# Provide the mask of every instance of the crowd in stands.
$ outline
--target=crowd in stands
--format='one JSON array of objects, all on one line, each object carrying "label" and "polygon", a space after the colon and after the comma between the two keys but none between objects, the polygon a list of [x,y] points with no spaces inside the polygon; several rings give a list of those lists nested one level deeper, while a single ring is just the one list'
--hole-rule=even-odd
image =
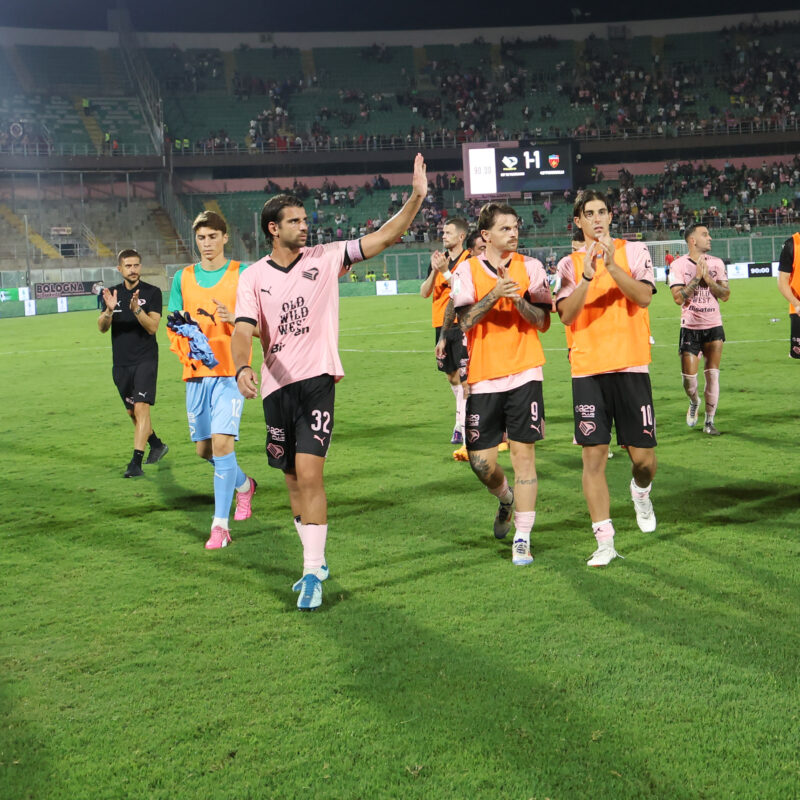
[{"label": "crowd in stands", "polygon": [[[665,163],[663,173],[658,178],[644,181],[621,168],[617,180],[606,188],[606,197],[613,214],[612,230],[616,234],[641,233],[649,238],[673,237],[691,223],[701,223],[714,230],[726,228],[730,236],[750,233],[753,228],[774,225],[793,225],[800,222],[800,155],[791,160],[762,164],[754,169],[726,162],[721,170],[706,163],[698,166],[677,161]],[[291,187],[283,188],[271,180],[264,188],[270,195],[289,190],[305,201],[310,199],[314,208],[309,207],[311,244],[362,236],[375,230],[398,211],[408,198],[407,188],[391,186],[385,177],[377,175],[363,185],[342,187],[327,179],[320,188],[311,189],[296,180]],[[447,219],[452,215],[465,217],[471,224],[476,224],[483,199],[462,197],[463,181],[456,174],[436,173],[429,181],[429,190],[418,216],[403,238],[403,242],[438,242]],[[544,195],[534,198],[532,204],[519,207],[521,233],[530,237],[542,234],[568,235],[572,229],[571,209],[576,193],[567,190],[555,197]],[[353,209],[379,189],[391,191],[385,214],[377,213],[364,221]],[[690,198],[702,195],[703,202],[698,205]],[[602,183],[604,176],[598,173],[596,180]]]},{"label": "crowd in stands", "polygon": [[[800,155],[788,162],[763,162],[759,168],[736,167],[727,161],[721,170],[707,164],[696,167],[690,163],[673,162],[665,165],[663,175],[652,185],[637,185],[631,175],[624,170],[620,170],[618,187],[609,187],[606,195],[619,228],[629,231],[643,231],[682,230],[691,223],[700,223],[712,228],[732,228],[738,233],[749,233],[753,227],[780,224],[791,224],[800,218]],[[689,206],[685,198],[702,194],[703,203],[699,207]],[[760,200],[761,196],[780,194],[780,199],[771,198],[765,202]],[[795,189],[793,199],[780,190],[785,188]]]},{"label": "crowd in stands", "polygon": [[[321,107],[310,130],[298,132],[284,119],[283,141],[262,135],[261,143],[268,149],[372,149],[479,140],[508,140],[527,136],[582,137],[647,135],[660,136],[724,133],[744,127],[754,131],[795,128],[800,112],[800,74],[797,50],[786,51],[769,38],[776,33],[800,34],[797,22],[723,30],[719,35],[719,48],[698,63],[692,60],[678,61],[655,54],[647,66],[633,62],[626,39],[610,43],[590,35],[583,43],[582,54],[575,62],[557,61],[548,73],[532,74],[525,64],[525,51],[558,47],[558,42],[549,36],[534,41],[502,40],[500,65],[490,65],[486,56],[476,68],[465,68],[452,60],[430,60],[420,74],[429,78],[433,91],[420,91],[416,78],[401,67],[394,90],[371,96],[354,86],[339,91],[341,102],[354,105],[353,111]],[[410,110],[420,120],[406,131],[389,135],[369,132],[371,112],[392,110],[392,94],[398,107]],[[555,93],[584,117],[580,124],[564,124],[547,98],[537,92],[544,82],[555,87]],[[376,45],[362,52],[363,57],[386,61],[392,58],[387,48]],[[507,122],[506,105],[528,98],[520,117]],[[351,134],[331,133],[328,124],[334,118],[340,127],[357,129]],[[712,90],[726,98],[723,105],[713,99]],[[291,86],[294,91],[304,91],[302,79]]]},{"label": "crowd in stands", "polygon": [[[622,50],[603,57],[599,40],[589,37],[585,43],[584,56],[570,72],[563,64],[555,65],[562,78],[557,85],[558,92],[569,98],[573,108],[587,110],[586,122],[569,131],[571,136],[621,135],[626,131],[661,135],[671,133],[720,133],[749,122],[753,129],[786,128],[795,122],[800,108],[800,77],[797,70],[797,53],[785,53],[779,44],[768,48],[760,36],[777,31],[774,25],[763,30],[749,28],[746,44],[742,42],[741,31],[726,31],[722,36],[720,57],[708,57],[701,63],[671,62],[656,56],[651,70],[633,66]],[[713,76],[713,87],[724,93],[728,102],[723,108],[710,101],[706,76]],[[790,24],[783,29],[800,34],[800,25]]]},{"label": "crowd in stands", "polygon": [[[322,68],[318,75],[275,78],[236,71],[231,77],[232,93],[243,101],[265,98],[245,130],[213,131],[203,138],[186,139],[187,131],[173,132],[172,149],[212,151],[233,149],[274,150],[390,149],[450,146],[472,140],[649,136],[725,133],[738,130],[798,130],[800,118],[800,22],[770,24],[749,24],[704,35],[707,49],[697,60],[670,52],[670,36],[661,54],[653,39],[647,56],[633,48],[629,39],[599,39],[592,35],[574,48],[578,57],[565,57],[564,42],[543,36],[535,40],[501,39],[499,59],[494,61],[486,44],[476,40],[477,63],[461,65],[456,58],[432,58],[416,69],[397,63],[394,79],[379,89],[360,87],[354,74],[348,85],[332,88],[331,76]],[[165,88],[174,93],[199,93],[224,86],[224,67],[221,52],[182,50],[173,44],[163,78]],[[367,74],[372,63],[391,73],[394,50],[376,43],[359,51],[364,64],[357,69]],[[306,108],[321,87],[328,87],[312,118],[295,119],[294,97],[303,94]],[[386,119],[399,110],[404,129],[386,133]],[[40,142],[36,135],[27,130],[25,145]],[[16,143],[4,132],[0,147]],[[286,48],[272,48],[276,58]],[[379,114],[383,125],[374,125]]]}]

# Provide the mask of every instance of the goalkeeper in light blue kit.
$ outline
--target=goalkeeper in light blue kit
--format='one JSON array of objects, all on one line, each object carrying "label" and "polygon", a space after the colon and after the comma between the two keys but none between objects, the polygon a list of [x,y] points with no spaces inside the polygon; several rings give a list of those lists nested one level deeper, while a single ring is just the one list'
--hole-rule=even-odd
[{"label": "goalkeeper in light blue kit", "polygon": [[239,468],[234,450],[239,431],[243,398],[237,387],[230,345],[235,320],[234,311],[239,275],[246,267],[225,257],[223,248],[228,240],[226,221],[216,212],[204,211],[196,218],[193,225],[196,243],[201,256],[200,262],[183,268],[174,277],[169,299],[167,329],[172,349],[183,363],[183,379],[186,383],[186,404],[191,438],[196,444],[197,454],[214,465],[215,512],[206,549],[219,549],[231,543],[229,516],[232,500],[236,492],[236,509],[233,520],[244,520],[252,516],[251,501],[258,485]]}]

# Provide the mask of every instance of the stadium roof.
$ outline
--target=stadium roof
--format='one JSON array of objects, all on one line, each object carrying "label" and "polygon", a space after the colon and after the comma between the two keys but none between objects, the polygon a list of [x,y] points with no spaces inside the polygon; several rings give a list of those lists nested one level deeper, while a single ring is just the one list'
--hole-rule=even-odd
[{"label": "stadium roof", "polygon": [[[753,12],[753,3],[742,0],[710,0],[701,4],[688,0],[674,0],[668,4],[653,4],[635,0],[619,0],[601,5],[575,0],[571,3],[545,2],[513,2],[506,5],[502,13],[492,14],[493,6],[477,0],[463,0],[457,4],[424,2],[420,0],[409,0],[405,3],[379,3],[349,0],[308,0],[300,6],[288,2],[278,3],[265,0],[227,0],[223,3],[213,0],[171,0],[136,0],[128,3],[133,24],[139,31],[277,32],[363,30],[413,30],[459,28],[532,26],[589,22],[611,22]],[[4,0],[0,5],[0,26],[84,30],[107,30],[107,11],[118,5],[111,0],[76,0],[70,3],[54,3],[50,0]],[[759,12],[795,10],[797,0],[767,0]]]}]

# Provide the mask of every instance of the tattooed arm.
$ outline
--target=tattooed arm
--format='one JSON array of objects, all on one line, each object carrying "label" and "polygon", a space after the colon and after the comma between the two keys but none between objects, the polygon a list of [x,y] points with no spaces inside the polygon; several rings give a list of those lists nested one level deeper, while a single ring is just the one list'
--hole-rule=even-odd
[{"label": "tattooed arm", "polygon": [[436,358],[444,358],[445,342],[445,334],[448,329],[459,326],[455,322],[455,308],[451,297],[448,301],[445,310],[439,338],[435,350]]},{"label": "tattooed arm", "polygon": [[550,315],[549,311],[542,307],[531,303],[523,297],[517,296],[511,299],[520,314],[524,319],[541,331],[544,332],[548,330],[550,326]]},{"label": "tattooed arm", "polygon": [[459,323],[462,330],[467,331],[480,321],[499,299],[506,297],[512,299],[518,296],[519,286],[501,267],[498,271],[498,279],[495,287],[480,300],[472,305],[459,310]]}]

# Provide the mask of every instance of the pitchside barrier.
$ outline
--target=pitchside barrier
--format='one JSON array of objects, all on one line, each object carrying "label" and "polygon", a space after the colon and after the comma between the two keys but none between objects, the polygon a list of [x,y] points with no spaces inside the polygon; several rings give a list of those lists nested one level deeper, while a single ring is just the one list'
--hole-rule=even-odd
[{"label": "pitchside barrier", "polygon": [[[41,269],[27,271],[0,271],[0,318],[27,316],[99,309],[98,294],[103,287],[117,284],[121,278],[115,267],[97,268]],[[404,294],[416,294],[429,269],[430,255],[428,251],[383,253],[377,258],[353,268],[357,281],[346,275],[340,281],[340,295],[344,297]],[[713,254],[726,262],[729,279],[777,277],[778,257],[786,237],[754,237],[714,240]],[[677,257],[687,252],[685,241],[679,240],[646,242],[656,268],[656,277],[659,282],[665,281],[664,259],[667,252]],[[520,251],[539,259],[543,264],[554,264],[570,251],[563,248],[524,248]],[[168,264],[160,275],[143,275],[146,281],[160,285],[167,299],[172,277],[186,264]],[[366,280],[367,263],[376,280]]]}]

